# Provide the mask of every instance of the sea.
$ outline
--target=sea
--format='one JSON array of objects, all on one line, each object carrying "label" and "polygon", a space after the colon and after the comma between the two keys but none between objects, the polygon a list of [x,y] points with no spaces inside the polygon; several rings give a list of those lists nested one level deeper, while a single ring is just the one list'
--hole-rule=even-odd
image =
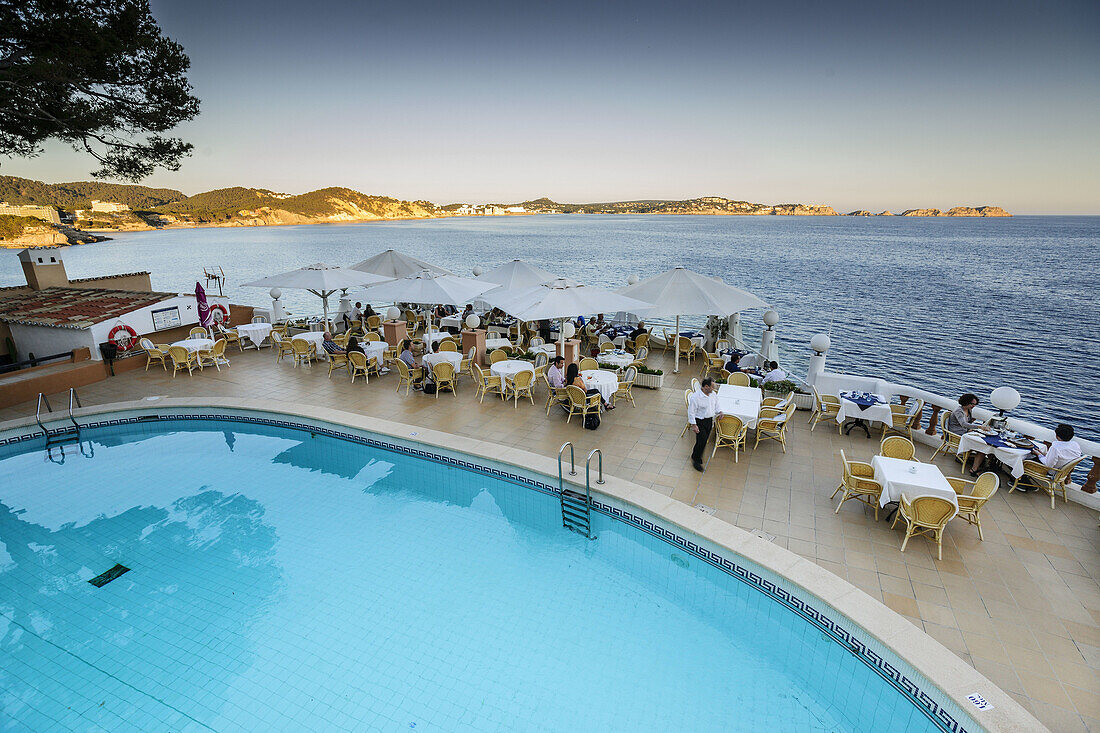
[{"label": "sea", "polygon": [[[63,256],[70,278],[148,270],[156,290],[192,292],[205,267],[223,267],[226,293],[236,303],[270,306],[266,289],[242,287],[244,282],[317,262],[349,266],[390,247],[470,277],[475,266],[486,270],[518,258],[579,282],[610,288],[623,287],[631,274],[643,279],[680,265],[756,293],[781,315],[776,331],[782,365],[804,376],[813,334],[829,333],[828,370],[879,376],[951,397],[974,391],[987,407],[989,391],[1001,385],[1017,388],[1023,399],[1014,414],[1051,427],[1060,422],[1073,424],[1082,438],[1100,440],[1100,342],[1097,335],[1100,311],[1100,217],[1019,216],[999,218],[654,216],[648,215],[547,215],[541,216],[477,217],[305,226],[184,229],[115,234],[111,241],[72,247]],[[319,299],[303,291],[285,291],[284,302],[292,313],[320,313]],[[25,282],[15,254],[0,258],[0,285],[16,285]],[[763,326],[760,310],[741,314],[746,341],[758,343]],[[702,325],[699,317],[682,319],[683,324]]]}]

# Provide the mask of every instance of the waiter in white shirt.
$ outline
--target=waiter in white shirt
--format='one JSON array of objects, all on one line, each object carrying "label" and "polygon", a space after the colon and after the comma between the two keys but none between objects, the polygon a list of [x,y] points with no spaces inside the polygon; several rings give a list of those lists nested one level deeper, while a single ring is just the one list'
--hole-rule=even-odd
[{"label": "waiter in white shirt", "polygon": [[692,394],[688,401],[688,421],[696,437],[694,448],[691,455],[693,466],[697,471],[704,472],[702,457],[710,433],[713,427],[713,419],[722,413],[717,412],[717,398],[712,379],[708,377],[702,380],[700,389]]}]

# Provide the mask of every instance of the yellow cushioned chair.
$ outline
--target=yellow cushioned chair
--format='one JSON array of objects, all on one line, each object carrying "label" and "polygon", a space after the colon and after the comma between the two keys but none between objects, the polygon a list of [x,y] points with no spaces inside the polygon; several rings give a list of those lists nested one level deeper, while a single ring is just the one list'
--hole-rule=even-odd
[{"label": "yellow cushioned chair", "polygon": [[[811,432],[821,420],[833,420],[835,423],[840,411],[840,402],[839,397],[831,395],[821,395],[814,386],[813,388],[814,406],[809,421],[811,424]],[[840,423],[836,423],[839,435],[843,429]]]},{"label": "yellow cushioned chair", "polygon": [[489,393],[496,393],[501,395],[502,399],[504,398],[504,389],[501,377],[494,375],[489,371],[484,369],[477,363],[473,361],[472,366],[474,377],[477,382],[477,386],[476,395],[479,396],[479,402],[483,403],[485,395]]},{"label": "yellow cushioned chair", "polygon": [[879,481],[874,479],[874,470],[870,463],[847,460],[842,449],[841,453],[842,467],[842,481],[830,498],[834,498],[842,490],[844,493],[834,512],[838,514],[843,504],[850,499],[855,499],[872,508],[877,522],[881,495],[883,488]]},{"label": "yellow cushioned chair", "polygon": [[350,379],[353,384],[356,376],[363,376],[365,381],[369,384],[369,377],[370,371],[368,359],[362,352],[356,351],[352,351],[347,354],[348,370],[350,374]]},{"label": "yellow cushioned chair", "polygon": [[786,445],[786,431],[796,407],[792,400],[783,411],[773,408],[761,408],[756,428],[756,440],[754,446],[754,451],[763,440],[774,440],[780,443],[784,454]]},{"label": "yellow cushioned chair", "polygon": [[919,496],[911,500],[903,493],[900,498],[899,509],[891,525],[892,529],[901,518],[906,521],[906,532],[899,551],[904,552],[910,538],[919,535],[931,536],[937,546],[938,559],[942,561],[942,538],[945,527],[956,511],[955,507],[949,500],[934,496]]},{"label": "yellow cushioned chair", "polygon": [[198,367],[197,356],[195,352],[192,352],[180,346],[170,346],[168,350],[168,354],[173,363],[173,379],[178,371],[187,370],[189,375],[192,375],[193,369]]},{"label": "yellow cushioned chair", "polygon": [[532,405],[534,404],[533,395],[533,389],[535,373],[531,371],[523,370],[515,374],[511,381],[505,384],[507,392],[514,400],[514,407],[518,407],[518,399],[522,396],[528,397]]},{"label": "yellow cushioned chair", "polygon": [[747,441],[747,429],[740,417],[732,415],[721,415],[715,419],[715,442],[711,455],[711,459],[720,447],[729,447],[734,450],[735,458],[735,463],[739,461],[739,449],[745,449]]},{"label": "yellow cushioned chair", "polygon": [[168,347],[167,345],[155,345],[149,338],[142,338],[139,342],[140,346],[144,349],[147,355],[147,362],[145,370],[148,371],[149,366],[154,363],[160,364],[165,371],[167,370],[166,360]]},{"label": "yellow cushioned chair", "polygon": [[567,424],[573,415],[581,415],[583,425],[583,418],[589,414],[599,414],[600,410],[600,394],[587,395],[585,391],[574,385],[567,385],[566,390],[568,401],[567,405],[569,410],[567,420]]},{"label": "yellow cushioned chair", "polygon": [[1084,460],[1084,455],[1063,467],[1053,472],[1040,462],[1028,460],[1023,461],[1024,474],[1015,480],[1010,488],[1010,493],[1017,488],[1021,481],[1032,484],[1046,492],[1050,497],[1052,510],[1055,506],[1055,495],[1061,492],[1064,502],[1068,501],[1066,495],[1066,484],[1069,480],[1073,470]]},{"label": "yellow cushioned chair", "polygon": [[314,343],[301,338],[291,338],[291,348],[294,359],[294,363],[296,367],[300,364],[312,364],[312,359],[317,356]]},{"label": "yellow cushioned chair", "polygon": [[423,367],[418,367],[414,369],[410,369],[406,363],[401,359],[397,359],[394,363],[396,366],[399,378],[396,392],[399,392],[402,385],[406,386],[406,395],[408,395],[410,390],[414,383],[419,383],[423,378]]},{"label": "yellow cushioned chair", "polygon": [[331,374],[335,371],[342,369],[350,373],[349,366],[349,354],[345,352],[346,353],[328,353],[328,359],[329,363],[328,378],[331,378]]},{"label": "yellow cushioned chair", "polygon": [[977,527],[979,539],[984,541],[980,519],[980,510],[999,489],[1000,478],[993,472],[984,472],[973,481],[952,477],[947,478],[949,483],[956,492],[959,509],[957,516],[968,523]]},{"label": "yellow cushioned chair", "polygon": [[441,389],[448,389],[452,394],[456,394],[455,381],[455,369],[454,365],[446,361],[440,361],[432,366],[432,370],[433,380],[436,385],[435,396],[437,400]]},{"label": "yellow cushioned chair", "polygon": [[546,404],[546,414],[549,415],[551,408],[557,404],[568,404],[568,396],[565,387],[559,388],[552,387],[548,380],[547,373],[544,371],[539,374],[539,378],[547,389],[548,394]]}]

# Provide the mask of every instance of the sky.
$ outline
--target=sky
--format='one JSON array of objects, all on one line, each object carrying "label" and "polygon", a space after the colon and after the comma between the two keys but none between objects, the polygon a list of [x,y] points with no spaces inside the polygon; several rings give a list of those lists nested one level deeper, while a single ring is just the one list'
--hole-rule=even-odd
[{"label": "sky", "polygon": [[[1100,215],[1100,2],[855,3],[851,2],[695,3],[607,2],[417,3],[152,0],[152,11],[166,34],[183,45],[192,62],[190,79],[203,106],[199,117],[176,128],[196,149],[178,172],[157,172],[142,183],[193,192],[238,185],[298,193],[338,184],[368,193],[445,203],[516,202],[543,196],[569,203],[714,195],[766,203],[829,204],[839,211],[999,205],[1014,213]],[[54,182],[89,179],[95,161],[53,144],[38,159],[0,160],[0,173]]]}]

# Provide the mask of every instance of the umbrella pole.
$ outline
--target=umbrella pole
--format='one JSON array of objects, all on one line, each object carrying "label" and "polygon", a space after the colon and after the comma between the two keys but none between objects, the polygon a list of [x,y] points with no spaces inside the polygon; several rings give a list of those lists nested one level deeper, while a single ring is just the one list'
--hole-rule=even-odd
[{"label": "umbrella pole", "polygon": [[327,331],[329,330],[328,316],[328,296],[326,291],[326,294],[322,295],[323,308],[324,320],[324,330]]},{"label": "umbrella pole", "polygon": [[680,335],[679,329],[680,327],[680,316],[677,314],[675,322],[674,346],[675,362],[674,373],[679,373],[679,357],[678,342]]}]

